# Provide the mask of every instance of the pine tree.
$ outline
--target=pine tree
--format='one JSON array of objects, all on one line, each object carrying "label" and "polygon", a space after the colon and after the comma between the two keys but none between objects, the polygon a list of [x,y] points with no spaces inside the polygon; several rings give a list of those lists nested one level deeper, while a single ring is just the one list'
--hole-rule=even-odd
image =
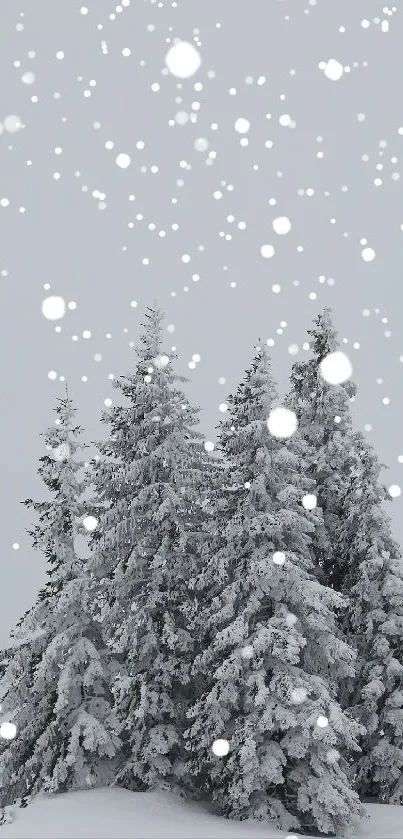
[{"label": "pine tree", "polygon": [[381,468],[373,450],[360,433],[354,432],[349,411],[349,400],[355,395],[355,388],[350,382],[335,386],[325,382],[319,371],[320,362],[330,353],[338,349],[337,337],[327,308],[318,318],[311,333],[313,357],[308,361],[294,365],[289,403],[298,415],[300,431],[308,445],[308,473],[316,481],[318,500],[323,513],[323,527],[317,528],[314,543],[317,561],[322,580],[347,597],[349,605],[340,614],[340,629],[357,651],[357,675],[342,685],[340,701],[368,731],[361,741],[362,754],[352,765],[351,771],[360,795],[374,797],[383,802],[403,803],[403,564],[401,550],[392,538],[389,521],[382,507],[387,494],[379,479]]},{"label": "pine tree", "polygon": [[307,457],[307,475],[315,481],[318,503],[323,515],[323,526],[318,527],[314,543],[314,549],[319,577],[324,584],[340,592],[345,571],[342,558],[336,549],[344,500],[349,485],[354,432],[350,412],[350,401],[355,398],[356,388],[350,380],[338,385],[329,385],[321,375],[320,364],[329,355],[339,349],[337,335],[331,320],[330,311],[327,307],[315,320],[314,327],[309,333],[312,359],[294,364],[291,377],[291,391],[285,403],[296,413],[299,423],[299,430],[308,448]]},{"label": "pine tree", "polygon": [[100,637],[99,627],[90,616],[91,580],[84,563],[76,555],[74,543],[86,511],[80,499],[81,489],[79,477],[80,463],[74,458],[81,446],[79,439],[82,430],[74,424],[75,411],[66,391],[66,398],[57,401],[55,424],[44,434],[47,452],[40,460],[38,472],[47,489],[47,500],[35,502],[29,499],[23,503],[37,514],[38,522],[30,532],[34,549],[42,551],[46,558],[48,579],[32,608],[23,616],[12,634],[13,645],[7,652],[7,663],[0,685],[3,716],[16,726],[16,737],[2,743],[0,758],[0,802],[3,807],[17,801],[24,802],[37,791],[58,792],[105,784],[110,777],[119,741],[110,726],[111,696],[109,685],[113,675],[113,663]]},{"label": "pine tree", "polygon": [[361,796],[375,798],[382,803],[403,804],[403,559],[401,550],[392,537],[390,522],[381,505],[388,497],[386,489],[380,482],[381,467],[371,447],[358,432],[354,438],[354,461],[351,471],[351,480],[345,500],[337,549],[345,564],[344,591],[350,594],[350,607],[344,616],[344,632],[356,647],[358,655],[358,671],[355,679],[346,681],[343,703],[366,728],[366,733],[361,742],[362,754],[354,764],[357,788]]},{"label": "pine tree", "polygon": [[97,497],[105,507],[93,539],[93,568],[99,582],[99,610],[110,645],[122,661],[122,673],[115,686],[117,725],[125,746],[124,757],[117,776],[117,783],[136,790],[183,784],[183,731],[185,714],[191,692],[190,671],[195,641],[191,629],[198,603],[192,588],[199,568],[204,519],[203,500],[210,470],[202,455],[201,435],[194,430],[199,412],[188,404],[177,383],[187,381],[173,372],[173,354],[164,354],[162,347],[162,313],[155,307],[148,310],[134,373],[115,380],[115,386],[126,399],[126,405],[114,407],[103,415],[103,421],[110,425],[110,438],[99,445],[102,457],[93,467],[93,479]]},{"label": "pine tree", "polygon": [[[305,510],[301,499],[314,487],[304,474],[304,447],[298,434],[285,441],[274,438],[268,431],[267,418],[278,402],[267,350],[258,348],[256,357],[237,393],[229,398],[229,418],[219,426],[220,448],[226,459],[225,489],[218,510],[218,518],[208,541],[211,564],[198,580],[199,596],[206,603],[199,620],[203,649],[195,659],[194,674],[204,680],[203,691],[188,713],[191,723],[187,733],[189,769],[198,785],[211,793],[225,815],[237,818],[278,818],[282,828],[329,833],[344,829],[362,809],[357,796],[349,787],[345,754],[355,749],[360,727],[343,713],[335,697],[337,681],[353,674],[354,652],[337,636],[334,613],[342,604],[341,597],[315,580],[311,539],[321,514]],[[225,740],[229,745],[229,754],[221,759],[214,752]]]}]

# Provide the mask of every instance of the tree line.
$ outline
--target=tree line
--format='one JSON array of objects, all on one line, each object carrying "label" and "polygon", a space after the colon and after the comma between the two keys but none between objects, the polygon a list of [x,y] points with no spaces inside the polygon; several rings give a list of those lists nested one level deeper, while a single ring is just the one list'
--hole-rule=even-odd
[{"label": "tree line", "polygon": [[[25,806],[37,792],[53,793],[117,784],[134,791],[172,789],[186,797],[212,800],[221,814],[233,819],[274,819],[282,829],[305,833],[342,834],[363,812],[363,800],[403,804],[403,558],[383,506],[389,496],[380,479],[381,467],[373,449],[353,424],[349,409],[356,390],[350,380],[331,385],[321,374],[321,363],[339,348],[329,309],[318,315],[309,334],[310,358],[293,364],[288,395],[280,404],[267,346],[259,346],[218,427],[216,452],[207,451],[198,429],[199,409],[189,404],[181,388],[186,380],[175,372],[175,355],[163,348],[163,314],[157,307],[148,309],[133,372],[114,381],[122,401],[101,415],[110,432],[97,446],[99,454],[85,464],[85,446],[70,396],[58,400],[54,424],[43,434],[46,448],[38,469],[47,500],[22,502],[36,514],[30,533],[32,545],[46,557],[47,579],[35,602],[12,631],[11,646],[1,656],[0,822],[10,819],[13,805]],[[269,417],[279,407],[296,421],[294,433],[271,433]],[[76,545],[84,534],[89,545],[85,560]]]}]

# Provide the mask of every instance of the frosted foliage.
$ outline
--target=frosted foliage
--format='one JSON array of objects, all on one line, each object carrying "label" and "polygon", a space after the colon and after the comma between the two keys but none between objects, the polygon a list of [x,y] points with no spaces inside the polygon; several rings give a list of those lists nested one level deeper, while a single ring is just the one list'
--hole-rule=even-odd
[{"label": "frosted foliage", "polygon": [[191,43],[184,41],[179,41],[172,46],[166,55],[165,60],[166,65],[171,74],[181,79],[185,79],[191,77],[197,72],[201,65],[201,57],[199,52]]},{"label": "frosted foliage", "polygon": [[290,690],[290,697],[293,703],[297,704],[301,704],[306,701],[307,697],[307,690],[302,687],[298,687]]},{"label": "frosted foliage", "polygon": [[[111,777],[118,740],[110,725],[111,708],[108,696],[114,673],[110,658],[99,638],[99,630],[89,614],[90,579],[75,552],[74,545],[84,511],[81,499],[82,491],[78,475],[81,466],[74,457],[82,445],[79,439],[80,429],[74,425],[74,410],[68,398],[60,400],[56,409],[58,424],[53,424],[44,435],[49,454],[41,458],[38,472],[48,491],[49,501],[35,502],[29,499],[24,504],[36,514],[37,522],[31,531],[33,548],[44,553],[48,561],[48,580],[33,606],[21,619],[14,630],[5,668],[1,681],[2,713],[14,722],[2,724],[1,737],[14,737],[0,745],[0,806],[9,805],[22,796],[29,796],[42,790],[53,792],[86,788],[88,776],[92,786],[106,784]],[[68,446],[71,456],[68,460],[52,456],[63,446]]]},{"label": "frosted foliage", "polygon": [[[228,412],[220,424],[219,445],[227,464],[224,475],[217,474],[217,486],[209,496],[212,519],[206,544],[206,568],[198,585],[201,610],[196,620],[202,643],[194,663],[194,679],[200,690],[188,716],[188,768],[196,788],[205,783],[224,815],[239,819],[253,817],[277,820],[282,830],[304,828],[308,833],[343,831],[361,809],[358,798],[350,787],[344,766],[331,764],[325,759],[328,748],[336,748],[345,755],[356,750],[359,728],[341,709],[335,699],[334,683],[353,674],[354,653],[338,636],[334,612],[340,604],[340,597],[315,581],[311,539],[322,518],[317,511],[308,513],[301,507],[301,498],[311,490],[312,481],[305,476],[305,449],[298,432],[284,442],[267,433],[267,417],[278,399],[266,347],[256,351],[256,357],[234,396],[228,400]],[[224,736],[229,741],[228,755],[217,761],[210,744]],[[317,722],[325,712],[330,724],[322,730]],[[285,563],[275,564],[274,557],[285,558]],[[331,673],[331,683],[325,674]]]},{"label": "frosted foliage", "polygon": [[56,461],[64,461],[69,459],[71,453],[70,450],[70,446],[65,441],[53,449],[53,455]]}]

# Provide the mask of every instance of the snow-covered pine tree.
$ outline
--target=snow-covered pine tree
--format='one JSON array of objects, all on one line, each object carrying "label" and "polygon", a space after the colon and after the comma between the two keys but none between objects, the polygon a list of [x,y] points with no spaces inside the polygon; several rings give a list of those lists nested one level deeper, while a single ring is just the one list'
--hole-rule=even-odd
[{"label": "snow-covered pine tree", "polygon": [[39,791],[60,792],[107,783],[113,773],[113,761],[120,743],[110,726],[111,698],[110,685],[114,675],[113,660],[100,638],[99,627],[90,617],[91,580],[84,563],[76,555],[74,543],[86,511],[80,499],[81,490],[79,477],[80,463],[74,458],[82,445],[79,439],[81,430],[74,422],[75,411],[66,391],[66,398],[58,401],[55,422],[44,435],[47,452],[40,460],[38,472],[47,489],[48,500],[35,502],[30,499],[22,503],[35,511],[39,521],[30,533],[34,547],[46,556],[48,578],[34,605],[21,619],[12,634],[13,645],[7,650],[7,662],[0,686],[2,718],[16,725],[16,736],[0,745],[0,804],[5,806],[16,801],[23,801]]},{"label": "snow-covered pine tree", "polygon": [[361,796],[377,797],[382,802],[403,803],[403,562],[401,550],[392,537],[390,523],[382,506],[388,495],[379,478],[381,467],[373,450],[360,433],[354,432],[348,406],[356,388],[349,382],[338,386],[326,383],[318,368],[325,357],[339,348],[336,333],[331,322],[330,312],[327,308],[317,319],[311,337],[312,360],[293,365],[292,388],[288,403],[298,415],[300,431],[308,445],[308,473],[317,483],[317,494],[323,513],[324,527],[317,528],[314,543],[317,561],[325,582],[349,598],[349,607],[340,613],[340,627],[345,637],[357,649],[357,676],[344,682],[340,696],[341,705],[368,729],[361,742],[362,754],[353,762],[351,771]]},{"label": "snow-covered pine tree", "polygon": [[350,606],[344,617],[344,633],[358,651],[357,678],[347,680],[342,698],[344,707],[350,708],[355,717],[367,730],[360,744],[362,753],[353,764],[357,788],[361,796],[375,798],[382,803],[403,804],[403,552],[392,537],[390,522],[382,505],[390,497],[380,480],[381,466],[373,450],[360,433],[354,435],[354,449],[350,483],[345,497],[337,548],[345,566],[343,590],[350,595]]},{"label": "snow-covered pine tree", "polygon": [[200,547],[203,540],[203,504],[210,471],[199,433],[194,430],[199,411],[189,405],[178,385],[186,380],[175,373],[172,362],[175,356],[164,352],[162,346],[162,313],[157,307],[148,308],[134,373],[115,380],[114,385],[125,398],[126,404],[113,407],[102,418],[110,427],[110,438],[98,444],[102,457],[93,467],[93,481],[97,496],[104,508],[92,541],[92,567],[99,582],[99,607],[105,632],[111,646],[122,661],[122,674],[115,687],[117,725],[124,744],[124,756],[116,780],[120,785],[137,790],[184,784],[183,733],[185,714],[191,695],[190,673],[195,641],[191,628],[198,602],[192,586],[200,568]]},{"label": "snow-covered pine tree", "polygon": [[343,558],[337,548],[344,500],[349,485],[354,432],[350,411],[350,400],[355,397],[356,389],[351,380],[339,385],[329,385],[321,375],[320,365],[324,358],[339,350],[337,335],[332,323],[330,309],[325,307],[324,312],[316,317],[312,330],[308,332],[312,356],[309,360],[295,363],[292,368],[290,392],[286,400],[286,405],[294,411],[298,419],[300,432],[307,446],[306,467],[308,476],[315,481],[318,503],[323,515],[323,523],[317,529],[313,545],[319,579],[326,585],[340,592],[346,571]]},{"label": "snow-covered pine tree", "polygon": [[[362,809],[357,794],[351,790],[346,773],[346,755],[357,748],[358,725],[343,713],[335,697],[335,683],[353,673],[354,652],[337,636],[334,613],[341,604],[341,597],[318,582],[313,572],[311,536],[320,517],[319,511],[304,510],[303,497],[313,492],[312,482],[304,477],[304,447],[297,432],[290,440],[278,440],[268,432],[267,420],[278,399],[266,347],[259,350],[236,394],[229,399],[229,418],[219,427],[220,448],[226,459],[226,486],[220,506],[218,525],[210,538],[210,566],[198,582],[205,607],[198,622],[204,648],[195,660],[194,673],[204,680],[203,691],[189,712],[190,726],[186,734],[190,769],[195,784],[210,792],[224,814],[237,818],[277,818],[282,828],[331,833],[343,830]],[[229,753],[220,759],[215,751],[228,743]]]}]

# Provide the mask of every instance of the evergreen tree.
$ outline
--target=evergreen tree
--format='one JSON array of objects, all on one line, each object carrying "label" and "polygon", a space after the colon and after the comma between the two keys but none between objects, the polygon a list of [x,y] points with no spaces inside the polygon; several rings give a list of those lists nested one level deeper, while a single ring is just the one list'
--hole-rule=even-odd
[{"label": "evergreen tree", "polygon": [[366,728],[366,733],[361,742],[362,754],[353,765],[358,791],[362,796],[376,798],[382,803],[403,804],[403,559],[401,550],[392,537],[390,522],[381,504],[389,497],[380,480],[381,467],[370,445],[357,433],[354,438],[354,457],[349,488],[345,498],[337,549],[345,565],[344,590],[350,594],[350,607],[344,616],[344,632],[358,650],[358,665],[356,679],[347,681],[344,691],[343,703]]},{"label": "evergreen tree", "polygon": [[342,704],[368,730],[361,743],[362,755],[352,763],[352,774],[361,795],[375,797],[382,802],[403,803],[403,562],[401,552],[391,535],[390,523],[382,507],[387,494],[379,479],[381,468],[373,450],[360,433],[354,432],[349,411],[349,399],[354,396],[355,388],[350,382],[335,386],[326,382],[319,371],[320,363],[329,354],[338,349],[337,337],[327,308],[316,320],[314,329],[310,332],[313,357],[308,361],[294,364],[289,403],[298,416],[300,431],[308,445],[308,473],[316,481],[318,500],[323,512],[323,526],[317,527],[314,544],[318,566],[325,582],[348,598],[349,606],[340,613],[340,629],[357,651],[357,676],[343,683],[340,698]]},{"label": "evergreen tree", "polygon": [[30,499],[23,503],[37,514],[38,522],[30,533],[34,547],[46,556],[48,579],[32,608],[23,616],[12,634],[13,645],[7,652],[7,661],[0,687],[3,718],[16,725],[16,737],[2,743],[0,757],[0,802],[3,807],[18,800],[23,801],[39,791],[58,792],[105,784],[110,777],[119,740],[110,727],[111,699],[109,685],[114,671],[110,657],[100,638],[99,627],[90,617],[91,580],[84,563],[76,555],[74,543],[86,511],[80,500],[79,462],[75,461],[81,429],[74,424],[74,410],[67,395],[57,404],[55,424],[44,434],[47,452],[41,459],[38,472],[47,489],[48,500],[35,502]]},{"label": "evergreen tree", "polygon": [[322,582],[338,591],[343,590],[343,581],[346,571],[343,558],[337,549],[341,520],[343,516],[343,505],[349,484],[352,463],[351,458],[354,434],[350,412],[350,400],[355,397],[356,389],[353,383],[349,381],[339,385],[329,385],[321,375],[320,364],[329,355],[339,349],[337,335],[330,318],[330,311],[327,307],[315,320],[313,329],[309,331],[312,359],[294,364],[291,377],[291,390],[286,403],[296,413],[299,423],[299,430],[307,446],[307,475],[315,481],[318,503],[323,515],[323,522],[317,529],[313,547],[315,553],[318,575]]},{"label": "evergreen tree", "polygon": [[98,445],[103,457],[93,466],[93,478],[96,494],[104,508],[93,542],[93,568],[99,582],[99,610],[109,643],[122,662],[122,673],[115,686],[117,726],[124,743],[124,755],[116,781],[134,791],[184,783],[183,732],[185,714],[191,693],[190,670],[195,644],[192,628],[197,602],[193,589],[200,562],[200,547],[203,540],[203,502],[210,469],[202,454],[201,435],[194,430],[199,412],[188,404],[177,384],[187,380],[175,374],[172,363],[175,356],[162,351],[162,313],[157,308],[148,310],[133,375],[118,378],[114,383],[127,402],[104,413],[102,420],[110,425],[110,438]]},{"label": "evergreen tree", "polygon": [[[342,598],[315,579],[311,538],[320,519],[319,511],[305,511],[302,498],[313,491],[313,483],[304,476],[304,447],[298,434],[285,441],[271,436],[266,425],[271,410],[278,403],[267,350],[260,348],[236,395],[229,398],[230,416],[220,427],[220,448],[227,461],[225,488],[218,506],[218,518],[208,540],[210,564],[198,580],[199,597],[206,604],[198,620],[203,649],[195,659],[194,674],[203,680],[203,691],[188,713],[191,724],[186,735],[190,768],[195,784],[210,792],[224,814],[237,818],[276,818],[283,828],[330,833],[344,829],[362,809],[357,796],[349,787],[345,755],[356,748],[360,727],[343,713],[335,696],[337,681],[353,674],[354,652],[337,636],[334,613],[342,604]],[[221,759],[215,755],[223,740],[228,743],[229,753]]]}]

